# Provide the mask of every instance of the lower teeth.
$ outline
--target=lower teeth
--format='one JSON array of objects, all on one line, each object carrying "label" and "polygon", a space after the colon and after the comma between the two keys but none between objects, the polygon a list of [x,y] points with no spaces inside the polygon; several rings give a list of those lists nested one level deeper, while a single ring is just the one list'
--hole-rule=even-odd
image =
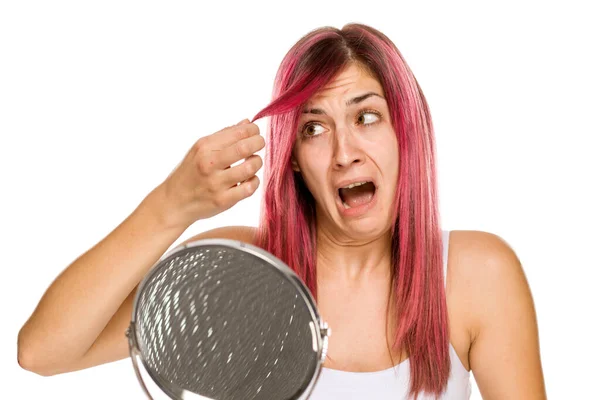
[{"label": "lower teeth", "polygon": [[343,201],[344,208],[347,209],[351,208],[349,205],[344,202]]}]

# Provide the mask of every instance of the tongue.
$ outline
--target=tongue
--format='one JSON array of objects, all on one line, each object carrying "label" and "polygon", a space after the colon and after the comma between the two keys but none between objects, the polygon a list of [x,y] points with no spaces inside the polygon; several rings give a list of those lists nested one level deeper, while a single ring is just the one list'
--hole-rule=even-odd
[{"label": "tongue", "polygon": [[366,204],[372,199],[374,192],[374,187],[372,183],[368,183],[349,189],[340,189],[340,196],[343,202],[345,202],[348,206],[352,207],[356,207],[361,205]]}]

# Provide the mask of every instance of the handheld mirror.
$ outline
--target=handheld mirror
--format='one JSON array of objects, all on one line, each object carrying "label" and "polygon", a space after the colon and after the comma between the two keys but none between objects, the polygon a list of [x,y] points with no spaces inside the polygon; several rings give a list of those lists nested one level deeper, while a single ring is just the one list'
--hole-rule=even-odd
[{"label": "handheld mirror", "polygon": [[279,259],[260,248],[242,242],[224,239],[208,239],[185,244],[167,253],[153,266],[139,286],[134,300],[131,324],[127,331],[130,353],[136,374],[147,396],[153,398],[146,382],[150,379],[161,395],[174,399],[212,399],[216,400],[243,399],[261,399],[280,400],[308,398],[321,370],[321,366],[326,354],[329,330],[320,317],[313,297],[297,275]]}]

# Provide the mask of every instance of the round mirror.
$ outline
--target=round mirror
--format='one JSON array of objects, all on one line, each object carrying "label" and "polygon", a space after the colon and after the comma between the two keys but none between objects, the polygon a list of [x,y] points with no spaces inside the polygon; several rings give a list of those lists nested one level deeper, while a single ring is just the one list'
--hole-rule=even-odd
[{"label": "round mirror", "polygon": [[173,399],[266,399],[275,400],[307,398],[318,377],[326,353],[329,330],[319,316],[314,300],[309,291],[296,274],[280,260],[258,247],[238,241],[222,239],[207,239],[186,244],[166,254],[149,272],[139,286],[134,302],[132,320],[127,333],[131,355],[138,378],[148,397],[152,398],[140,370],[150,377],[165,395]]}]

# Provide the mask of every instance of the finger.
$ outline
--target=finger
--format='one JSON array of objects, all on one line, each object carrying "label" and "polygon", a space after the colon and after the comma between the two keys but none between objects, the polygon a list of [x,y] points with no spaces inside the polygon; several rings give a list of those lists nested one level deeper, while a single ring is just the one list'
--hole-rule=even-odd
[{"label": "finger", "polygon": [[219,131],[217,132],[223,131],[223,130],[237,126],[243,125],[251,122],[246,118],[233,125],[231,125],[222,129]]},{"label": "finger", "polygon": [[225,202],[232,205],[232,206],[241,200],[245,198],[249,197],[254,194],[260,183],[259,179],[256,175],[244,182],[229,189],[223,194],[225,197]]},{"label": "finger", "polygon": [[213,154],[214,163],[216,168],[224,169],[229,166],[239,161],[249,157],[258,151],[265,147],[265,141],[263,137],[259,135],[255,135],[234,143],[223,150],[218,150],[219,154]]},{"label": "finger", "polygon": [[261,157],[257,155],[253,155],[249,157],[242,163],[225,171],[222,172],[222,177],[224,184],[228,187],[232,187],[236,185],[240,182],[244,182],[254,176],[260,169],[264,165]]},{"label": "finger", "polygon": [[260,134],[258,126],[253,123],[246,123],[242,122],[235,126],[226,128],[211,135],[206,139],[209,141],[212,148],[220,149],[225,148],[241,140]]},{"label": "finger", "polygon": [[220,132],[233,127],[242,125],[246,124],[250,122],[247,118],[244,119],[235,124],[225,127],[222,129],[214,133]]}]

